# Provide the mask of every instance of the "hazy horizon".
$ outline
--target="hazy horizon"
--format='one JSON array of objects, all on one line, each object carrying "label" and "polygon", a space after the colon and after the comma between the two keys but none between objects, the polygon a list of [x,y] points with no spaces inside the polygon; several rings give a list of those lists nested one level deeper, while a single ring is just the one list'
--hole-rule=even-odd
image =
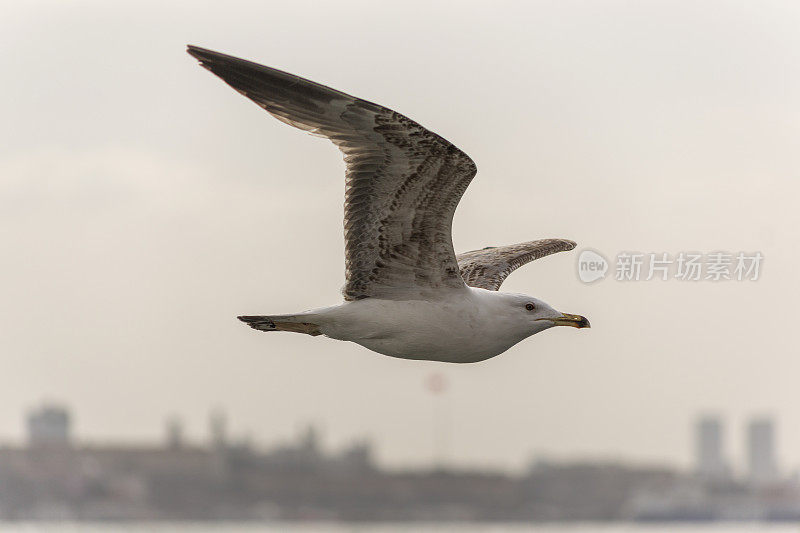
[{"label": "hazy horizon", "polygon": [[[373,10],[364,2],[272,4],[110,4],[87,2],[0,3],[0,42],[9,53],[0,57],[4,127],[0,131],[0,244],[7,253],[0,267],[1,370],[7,382],[0,395],[0,442],[23,438],[23,412],[49,399],[71,407],[79,440],[160,440],[166,415],[182,416],[189,438],[204,439],[209,409],[225,408],[233,436],[247,432],[265,445],[290,438],[304,422],[317,423],[332,448],[365,436],[375,441],[381,463],[392,466],[429,464],[436,406],[423,384],[433,372],[444,375],[450,386],[442,401],[450,431],[449,462],[459,465],[521,468],[537,453],[559,458],[614,457],[687,466],[692,459],[691,424],[699,413],[725,415],[728,456],[741,462],[746,420],[766,413],[776,417],[778,455],[784,469],[800,466],[799,362],[788,341],[798,292],[795,199],[800,189],[800,151],[796,150],[800,111],[800,7],[790,2],[549,2],[485,4],[409,3]],[[453,142],[476,160],[478,173],[454,216],[456,251],[547,237],[577,240],[578,250],[540,260],[513,273],[502,290],[532,294],[564,311],[588,316],[593,329],[558,328],[533,337],[488,362],[462,366],[394,359],[322,337],[256,333],[234,319],[241,314],[287,313],[339,302],[343,275],[342,201],[344,164],[335,146],[281,124],[203,69],[184,51],[187,42],[264,63],[395,109]],[[765,259],[758,282],[579,282],[575,270],[576,253],[586,247],[605,252],[760,251]]]}]

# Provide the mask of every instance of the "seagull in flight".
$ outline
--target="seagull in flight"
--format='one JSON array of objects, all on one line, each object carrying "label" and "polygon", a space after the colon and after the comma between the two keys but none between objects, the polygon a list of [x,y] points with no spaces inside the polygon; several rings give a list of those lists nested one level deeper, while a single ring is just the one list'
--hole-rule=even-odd
[{"label": "seagull in flight", "polygon": [[189,45],[187,50],[201,65],[279,120],[315,135],[327,138],[342,150],[346,164],[344,220],[346,278],[342,304],[290,314],[237,317],[254,329],[267,332],[287,331],[354,342],[376,352],[397,358],[462,363],[478,362],[497,356],[528,337],[555,326],[590,327],[586,317],[561,312],[532,296],[497,291],[507,276],[521,265],[554,253],[573,249],[576,243],[563,239],[544,239],[506,246],[489,247],[456,255],[450,234],[456,205],[476,173],[476,166],[469,156],[443,138],[400,113],[288,73],[217,52]]}]

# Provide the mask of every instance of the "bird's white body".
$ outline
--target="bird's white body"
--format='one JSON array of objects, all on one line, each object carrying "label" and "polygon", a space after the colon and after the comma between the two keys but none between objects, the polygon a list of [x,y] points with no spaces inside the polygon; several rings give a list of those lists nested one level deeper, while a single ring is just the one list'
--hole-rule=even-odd
[{"label": "bird's white body", "polygon": [[[298,320],[306,320],[317,324],[321,333],[330,338],[354,342],[381,354],[400,358],[433,360],[458,363],[478,362],[496,356],[531,335],[555,325],[548,321],[536,321],[537,317],[562,316],[542,302],[523,295],[496,292],[478,288],[466,287],[462,290],[443,290],[432,299],[430,294],[424,299],[393,300],[372,298],[346,302],[340,305],[317,309],[296,315]],[[537,311],[534,315],[525,310],[525,302],[536,302]]]}]

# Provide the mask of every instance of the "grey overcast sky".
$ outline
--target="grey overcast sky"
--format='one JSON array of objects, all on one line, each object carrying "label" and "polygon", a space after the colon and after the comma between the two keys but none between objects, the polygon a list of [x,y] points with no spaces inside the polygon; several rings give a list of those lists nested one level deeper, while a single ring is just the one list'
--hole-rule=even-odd
[{"label": "grey overcast sky", "polygon": [[[375,440],[381,462],[394,466],[427,464],[432,458],[432,428],[438,416],[447,428],[449,462],[476,467],[522,468],[535,453],[557,458],[614,457],[688,465],[692,458],[690,425],[699,411],[725,415],[732,459],[741,460],[744,424],[751,415],[775,415],[782,466],[800,465],[800,363],[794,333],[798,320],[798,194],[800,190],[800,6],[792,1],[557,1],[524,2],[225,2],[0,2],[0,250],[0,440],[21,441],[23,412],[45,400],[64,402],[75,413],[77,437],[83,440],[160,440],[165,416],[179,414],[191,439],[204,439],[208,410],[219,405],[229,413],[232,432],[266,445],[291,438],[305,421],[318,422],[330,448],[364,436]],[[618,252],[761,251],[765,258],[759,282],[604,281],[586,286],[576,278],[577,251],[536,262],[514,273],[502,289],[536,295],[560,309],[589,316],[592,330],[558,328],[529,339],[489,362],[462,366],[397,360],[321,337],[258,334],[234,319],[237,314],[284,313],[338,302],[343,278],[342,206],[344,165],[335,146],[281,124],[198,66],[183,50],[188,42],[275,66],[393,108],[446,137],[472,156],[480,170],[455,215],[454,238],[458,251],[543,237],[566,237],[613,258]],[[434,371],[445,375],[450,390],[437,401],[422,386]]]}]

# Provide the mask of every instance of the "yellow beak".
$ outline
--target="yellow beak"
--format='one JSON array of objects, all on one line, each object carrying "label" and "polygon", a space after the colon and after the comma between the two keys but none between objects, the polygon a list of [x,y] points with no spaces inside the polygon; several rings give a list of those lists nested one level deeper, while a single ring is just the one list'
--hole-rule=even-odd
[{"label": "yellow beak", "polygon": [[562,313],[562,316],[557,318],[542,318],[537,320],[550,320],[557,326],[570,326],[578,328],[590,328],[590,324],[587,318],[579,315],[564,313]]}]

